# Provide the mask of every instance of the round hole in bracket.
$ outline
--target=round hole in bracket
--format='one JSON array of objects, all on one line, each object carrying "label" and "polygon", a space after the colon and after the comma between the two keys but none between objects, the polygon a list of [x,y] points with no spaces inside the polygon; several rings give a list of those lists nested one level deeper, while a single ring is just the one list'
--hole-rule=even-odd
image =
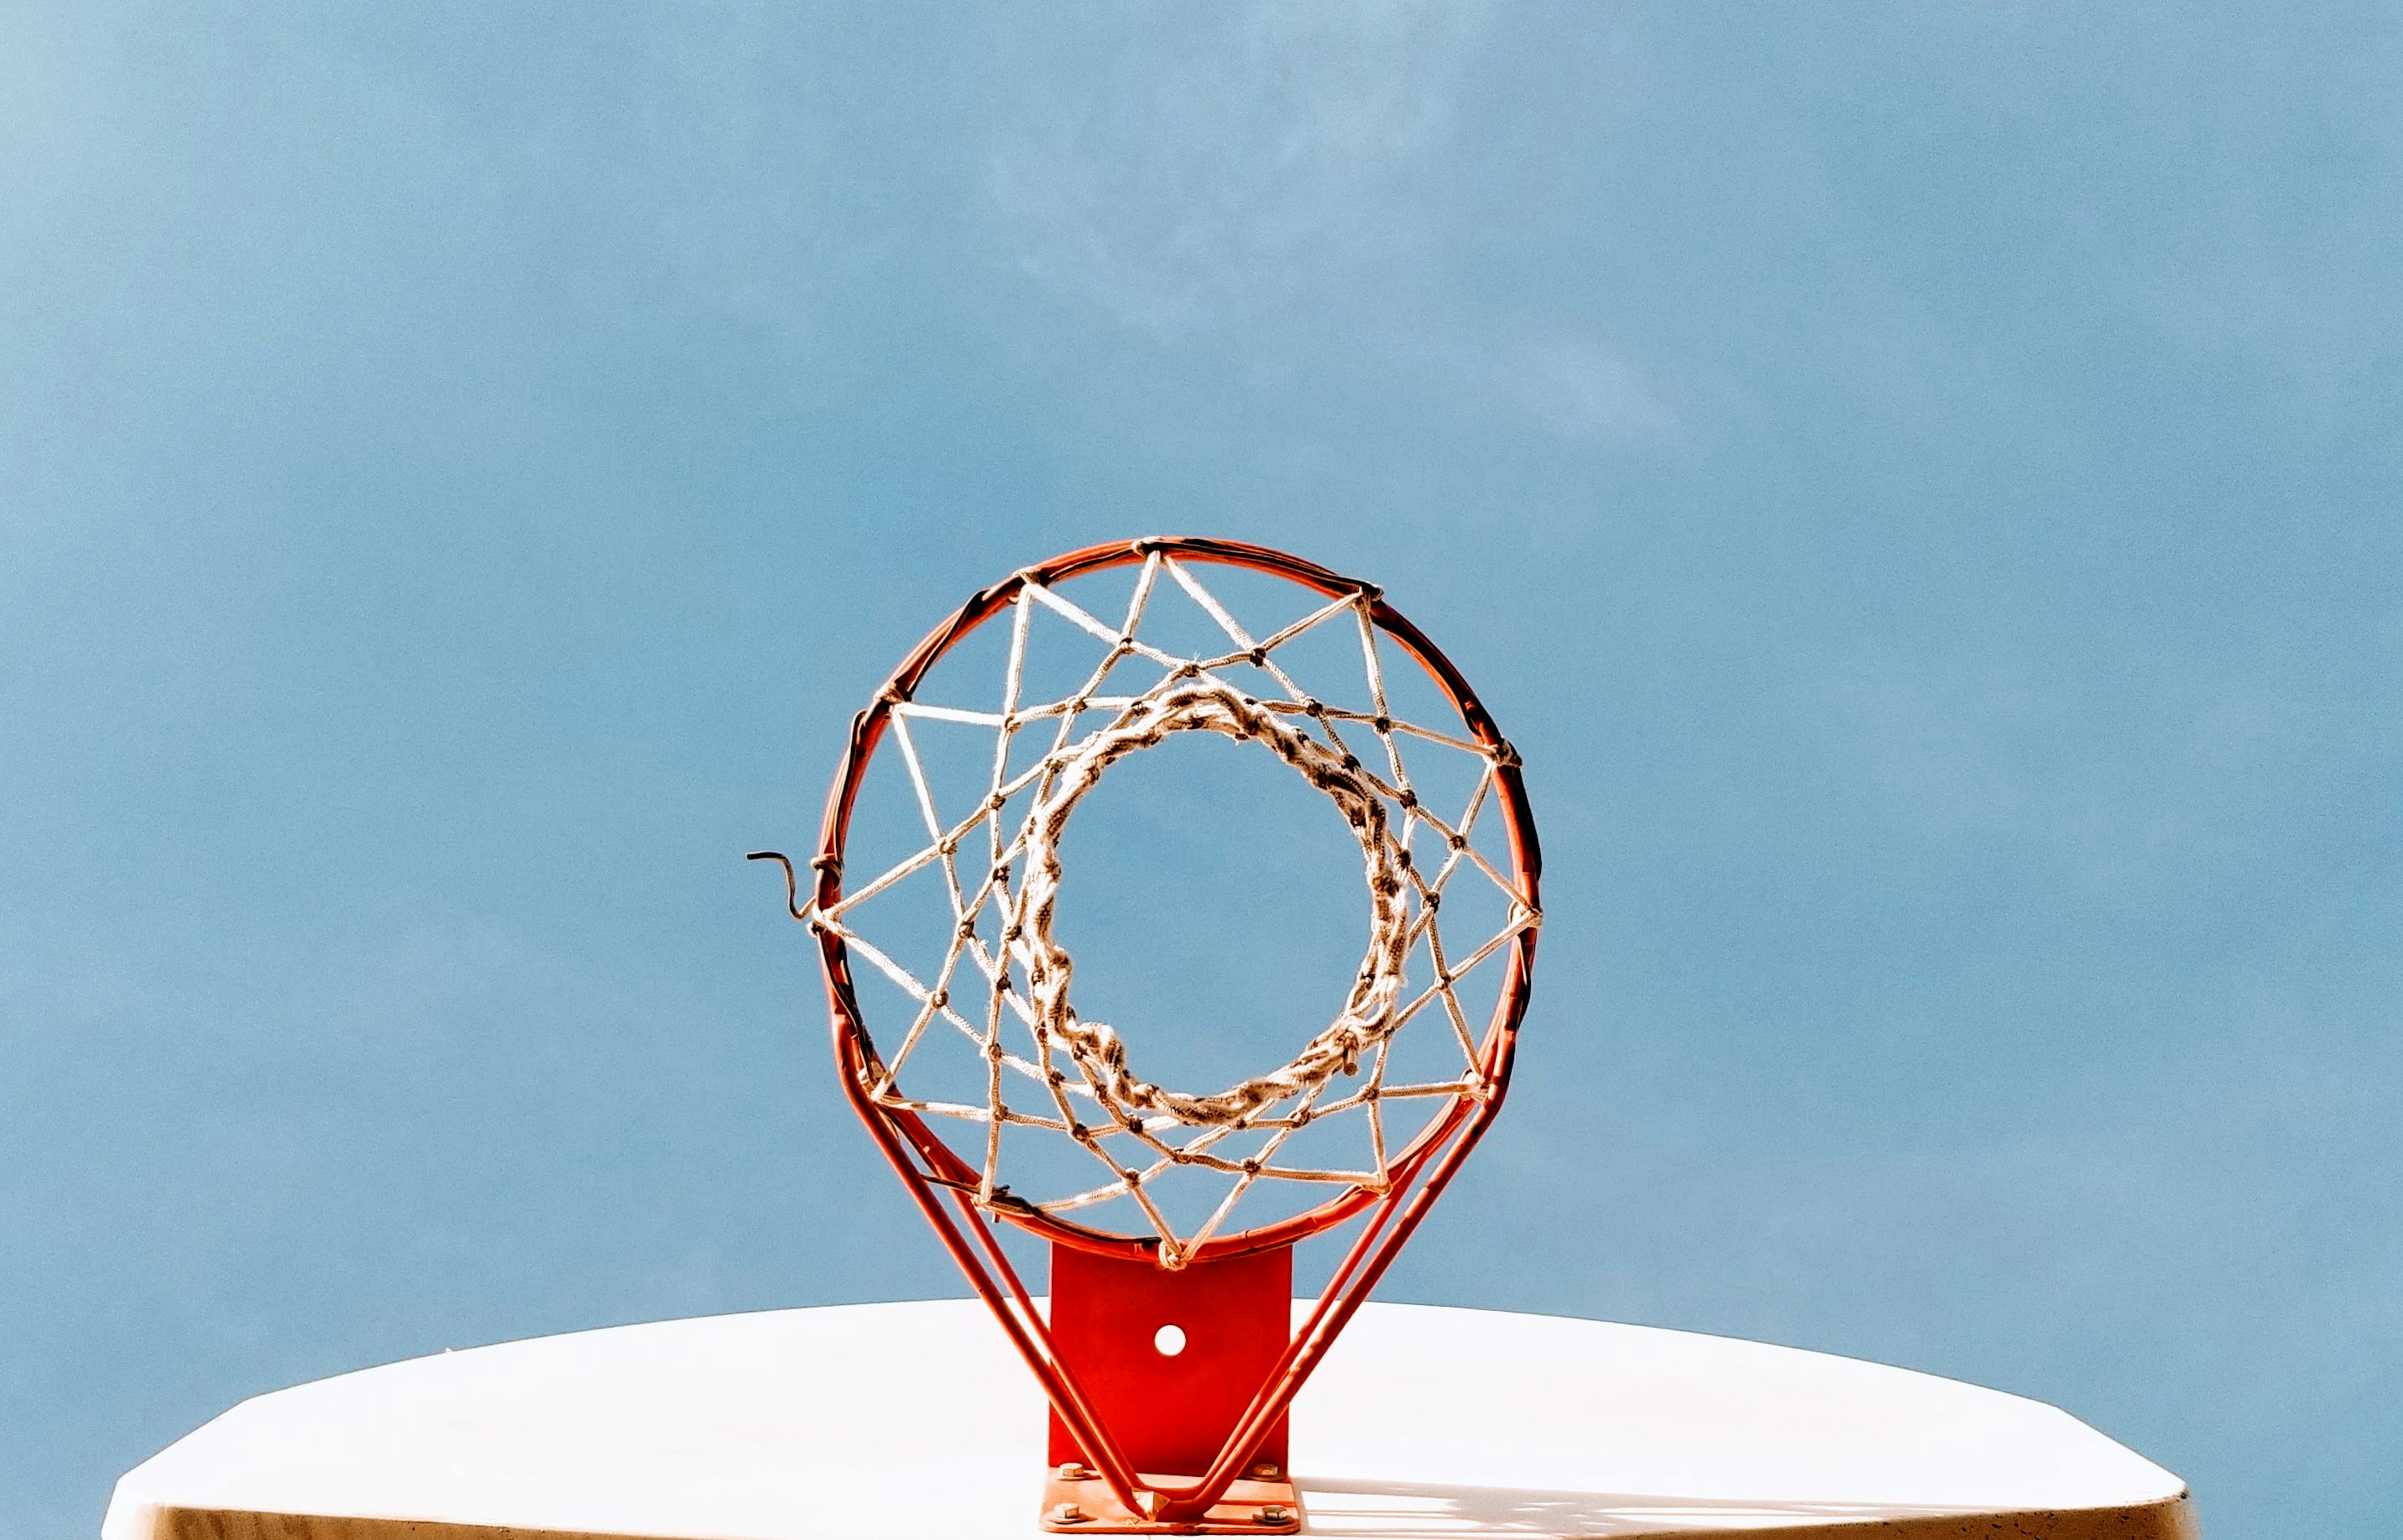
[{"label": "round hole in bracket", "polygon": [[1180,1326],[1171,1324],[1160,1326],[1154,1336],[1153,1343],[1157,1351],[1164,1356],[1174,1357],[1181,1353],[1188,1344],[1187,1335]]}]

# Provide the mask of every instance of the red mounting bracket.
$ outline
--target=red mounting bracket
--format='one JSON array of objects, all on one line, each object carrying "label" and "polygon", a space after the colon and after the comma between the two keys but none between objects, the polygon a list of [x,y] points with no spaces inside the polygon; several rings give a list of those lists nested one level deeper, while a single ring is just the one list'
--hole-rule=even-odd
[{"label": "red mounting bracket", "polygon": [[[1049,1329],[1054,1347],[1147,1490],[1191,1481],[1206,1473],[1248,1408],[1253,1390],[1271,1379],[1292,1338],[1292,1254],[1289,1245],[1167,1271],[1149,1262],[1098,1255],[1054,1242],[1050,1249]],[[1119,1504],[1055,1407],[1050,1412],[1044,1523],[1053,1531],[1147,1531],[1152,1519]],[[1286,1470],[1288,1419],[1280,1414],[1245,1459],[1242,1474],[1201,1519],[1212,1532],[1281,1533],[1299,1528],[1299,1504]]]}]

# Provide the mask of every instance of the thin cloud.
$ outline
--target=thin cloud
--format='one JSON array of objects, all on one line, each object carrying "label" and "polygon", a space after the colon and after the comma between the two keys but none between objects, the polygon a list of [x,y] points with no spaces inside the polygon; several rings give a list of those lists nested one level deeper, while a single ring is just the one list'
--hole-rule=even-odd
[{"label": "thin cloud", "polygon": [[1233,23],[1208,36],[1148,40],[1119,54],[1096,90],[1065,93],[1071,104],[1007,133],[992,157],[986,191],[1022,269],[1160,342],[1178,341],[1278,312],[1307,298],[1387,222],[1394,174],[1442,134],[1455,76],[1484,26],[1482,6],[1253,5]]},{"label": "thin cloud", "polygon": [[984,192],[1008,263],[1076,307],[1160,347],[1228,347],[1261,374],[1310,381],[1363,370],[1446,411],[1496,419],[1573,442],[1620,448],[1688,437],[1674,390],[1657,372],[1581,327],[1530,326],[1522,317],[1500,317],[1451,280],[1458,250],[1480,237],[1428,190],[1430,163],[1448,141],[1464,79],[1486,38],[1485,7],[1256,6],[1211,33],[1124,44],[1068,90],[1028,90],[1020,118],[991,153]]}]

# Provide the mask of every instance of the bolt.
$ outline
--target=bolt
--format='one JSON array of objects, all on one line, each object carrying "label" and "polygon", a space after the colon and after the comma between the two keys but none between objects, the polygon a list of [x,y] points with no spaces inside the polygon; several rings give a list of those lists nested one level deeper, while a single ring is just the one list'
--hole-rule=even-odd
[{"label": "bolt", "polygon": [[1062,1464],[1057,1470],[1057,1479],[1063,1481],[1081,1481],[1090,1478],[1091,1473],[1081,1463],[1072,1461]]},{"label": "bolt", "polygon": [[1062,1503],[1049,1510],[1046,1517],[1048,1522],[1064,1525],[1078,1524],[1086,1521],[1088,1517],[1078,1505],[1072,1503]]},{"label": "bolt", "polygon": [[1268,1504],[1260,1506],[1257,1511],[1257,1520],[1264,1524],[1280,1525],[1290,1521],[1293,1516],[1290,1509],[1280,1504]]},{"label": "bolt", "polygon": [[1273,1462],[1261,1462],[1252,1467],[1250,1474],[1254,1479],[1271,1480],[1278,1479],[1281,1474],[1278,1466]]}]

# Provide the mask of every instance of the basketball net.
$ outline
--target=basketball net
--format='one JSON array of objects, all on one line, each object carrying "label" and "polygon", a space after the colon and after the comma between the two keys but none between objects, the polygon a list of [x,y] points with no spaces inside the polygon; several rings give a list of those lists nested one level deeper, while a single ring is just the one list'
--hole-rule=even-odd
[{"label": "basketball net", "polygon": [[[1540,860],[1517,759],[1457,671],[1373,588],[1265,548],[1202,539],[1160,538],[1087,548],[1024,570],[974,598],[912,652],[854,725],[829,798],[808,904],[787,861],[788,907],[819,938],[845,1090],[942,1240],[1043,1384],[1054,1408],[1047,1528],[1286,1533],[1301,1515],[1285,1463],[1285,1414],[1295,1394],[1499,1108],[1530,984]],[[1188,731],[1259,744],[1332,802],[1357,843],[1369,907],[1368,947],[1337,1012],[1286,1063],[1212,1091],[1174,1089],[1142,1075],[1135,1047],[1117,1026],[1079,1015],[1069,995],[1076,964],[1057,930],[1070,816],[1113,765]],[[890,743],[924,841],[846,893],[844,860],[868,766]],[[1314,602],[1297,618],[1256,636],[1195,571],[1215,563],[1297,584]],[[996,701],[920,700],[935,665],[988,623],[1008,629]],[[972,807],[945,807],[919,739],[935,724],[991,731],[993,750]],[[1099,659],[1065,695],[1029,698],[1035,618],[1044,612],[1102,645]],[[1095,1161],[1090,1185],[1043,1194],[1011,1180],[1005,1133],[1063,1139]],[[1328,1286],[1295,1330],[1287,1311],[1294,1242],[1357,1218],[1363,1221]],[[1364,676],[1348,706],[1297,675],[1297,643],[1353,634]],[[878,925],[879,902],[910,885],[938,888],[949,926],[938,950]],[[1396,648],[1434,681],[1457,721],[1407,721],[1390,706],[1385,658]],[[1222,645],[1180,651],[1151,639],[1145,623],[1171,590],[1206,615]],[[994,1218],[1051,1242],[1050,1308],[1039,1308],[1000,1244]],[[1425,753],[1468,756],[1474,784],[1458,804],[1432,808],[1409,766]],[[1446,894],[1460,882],[1491,884],[1501,919],[1462,944],[1444,931]],[[857,957],[906,1001],[883,1052],[870,1036],[851,966]],[[1107,620],[1062,590],[1072,578],[1136,566],[1125,608]],[[1431,1076],[1389,1075],[1405,1032],[1449,1042],[1456,1067]],[[1155,1197],[1169,1173],[1223,1180],[1223,1197],[1191,1218]],[[919,1089],[920,1061],[965,1054],[980,1099]],[[1353,1158],[1299,1157],[1304,1129],[1356,1122]],[[1313,1195],[1249,1230],[1236,1228],[1249,1198],[1279,1186]],[[1493,1006],[1480,1033],[1462,994],[1498,958]],[[1479,825],[1499,822],[1504,853],[1479,850]],[[1109,1211],[1138,1220],[1131,1230],[1097,1223]]]}]

